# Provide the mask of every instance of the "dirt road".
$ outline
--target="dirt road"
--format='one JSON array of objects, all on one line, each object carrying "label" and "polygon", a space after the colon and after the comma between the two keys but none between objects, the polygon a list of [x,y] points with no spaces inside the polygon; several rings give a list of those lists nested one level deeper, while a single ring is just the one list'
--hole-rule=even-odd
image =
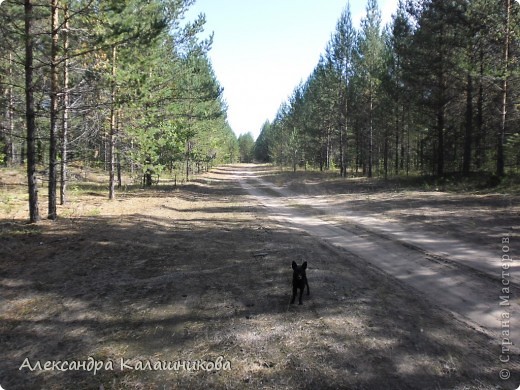
[{"label": "dirt road", "polygon": [[[273,171],[262,173],[258,167],[238,165],[217,168],[181,187],[168,182],[146,190],[134,187],[119,193],[116,201],[106,200],[106,173],[90,170],[84,180],[73,183],[76,190],[67,206],[59,206],[59,221],[27,225],[23,172],[2,172],[0,212],[0,384],[5,389],[31,389],[226,389],[479,390],[515,390],[520,382],[520,366],[515,352],[501,353],[502,338],[491,334],[475,313],[486,311],[455,284],[475,283],[470,289],[489,305],[488,317],[494,316],[499,302],[499,280],[455,263],[423,252],[375,228],[352,214],[348,202],[342,208],[332,207],[331,200],[344,203],[345,195],[312,197],[267,183]],[[291,305],[291,261],[309,261],[308,275],[311,294],[300,305]],[[430,285],[442,285],[452,306],[448,311],[445,302],[435,304]],[[227,370],[216,370],[211,364],[221,358],[230,365]],[[211,362],[195,370],[187,362]],[[104,366],[95,373],[88,369],[93,362]],[[363,202],[357,202],[355,213],[363,213]],[[469,301],[462,306],[454,292]]]},{"label": "dirt road", "polygon": [[[502,256],[506,253],[499,248],[494,252],[475,244],[414,226],[413,230],[401,224],[372,216],[350,209],[347,204],[340,208],[327,203],[326,197],[320,199],[299,194],[265,181],[254,167],[235,172],[237,179],[253,198],[265,206],[272,218],[290,226],[298,228],[316,237],[322,239],[397,278],[415,289],[429,301],[451,312],[474,328],[487,333],[494,339],[499,340],[504,329],[508,329],[511,340],[520,340],[520,327],[515,320],[520,317],[518,293],[518,283],[520,276],[520,266],[518,261],[502,262]],[[512,319],[513,326],[503,327],[503,316],[506,312]],[[520,350],[516,344],[512,348],[516,354]]]}]

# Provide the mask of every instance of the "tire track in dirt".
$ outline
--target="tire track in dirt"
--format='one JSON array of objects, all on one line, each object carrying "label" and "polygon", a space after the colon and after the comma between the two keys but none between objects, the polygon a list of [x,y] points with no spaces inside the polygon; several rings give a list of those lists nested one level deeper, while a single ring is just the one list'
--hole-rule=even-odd
[{"label": "tire track in dirt", "polygon": [[[398,232],[402,238],[398,239],[392,236],[391,229],[397,227],[395,223],[386,226],[382,223],[378,224],[387,230],[383,233],[380,229],[374,228],[362,218],[351,217],[347,219],[338,218],[337,210],[329,209],[323,205],[318,208],[311,205],[312,200],[298,195],[297,204],[305,207],[294,207],[294,195],[262,180],[249,170],[236,171],[236,179],[255,201],[263,205],[268,211],[271,218],[288,226],[295,227],[321,239],[396,278],[415,289],[418,294],[438,306],[449,311],[474,329],[489,335],[493,343],[499,344],[502,340],[502,314],[508,311],[513,326],[520,313],[517,296],[519,286],[511,282],[508,306],[501,306],[502,280],[490,273],[494,265],[473,269],[457,257],[461,252],[451,255],[452,246],[438,248],[445,256],[432,253],[432,245],[420,246],[414,241],[408,242],[403,228]],[[508,329],[510,341],[520,340],[520,331],[512,326]],[[517,354],[520,350],[515,344],[511,349]],[[476,251],[471,256],[487,256]],[[500,275],[502,269],[498,266],[495,274]],[[427,237],[422,237],[423,241],[428,242]]]}]

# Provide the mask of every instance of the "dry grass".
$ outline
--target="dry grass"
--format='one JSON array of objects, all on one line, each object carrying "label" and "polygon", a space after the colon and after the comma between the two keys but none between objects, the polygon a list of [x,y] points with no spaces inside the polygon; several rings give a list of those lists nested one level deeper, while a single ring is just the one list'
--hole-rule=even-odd
[{"label": "dry grass", "polygon": [[[516,186],[500,187],[500,192],[492,192],[488,189],[481,191],[454,192],[442,191],[439,186],[425,186],[416,178],[394,178],[388,181],[361,177],[344,179],[331,172],[279,172],[271,170],[266,166],[259,170],[259,175],[276,185],[283,187],[296,194],[303,194],[314,199],[314,205],[326,204],[340,212],[344,210],[352,210],[381,219],[399,222],[411,228],[417,226],[441,233],[449,233],[449,235],[477,245],[489,243],[489,248],[495,250],[495,242],[499,242],[505,231],[513,241],[520,238],[520,198]],[[296,203],[295,207],[305,207]],[[513,181],[514,177],[510,177],[508,181]]]}]

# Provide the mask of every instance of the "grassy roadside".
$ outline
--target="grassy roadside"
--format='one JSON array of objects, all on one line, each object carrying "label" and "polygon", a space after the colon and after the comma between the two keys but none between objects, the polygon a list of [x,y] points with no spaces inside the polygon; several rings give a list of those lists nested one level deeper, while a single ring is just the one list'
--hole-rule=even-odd
[{"label": "grassy roadside", "polygon": [[289,186],[298,183],[305,183],[309,185],[320,185],[322,191],[327,191],[328,187],[335,191],[343,189],[347,190],[353,186],[368,192],[375,192],[384,190],[393,191],[438,191],[452,193],[488,194],[493,193],[512,195],[520,195],[520,174],[511,174],[499,180],[495,175],[484,173],[475,173],[467,177],[457,174],[447,174],[442,178],[413,174],[408,175],[392,176],[386,179],[382,177],[367,178],[359,175],[351,175],[347,178],[341,178],[336,171],[300,170],[294,172],[290,170],[284,170],[268,165],[260,165],[259,170],[264,178],[280,186],[284,185]]}]

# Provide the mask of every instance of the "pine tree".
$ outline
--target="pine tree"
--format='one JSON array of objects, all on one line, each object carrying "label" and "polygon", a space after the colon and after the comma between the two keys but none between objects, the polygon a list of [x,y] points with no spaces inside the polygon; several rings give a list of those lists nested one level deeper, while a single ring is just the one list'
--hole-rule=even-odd
[{"label": "pine tree", "polygon": [[[388,116],[387,124],[392,127],[393,133],[394,174],[397,175],[406,168],[408,174],[410,167],[410,143],[407,141],[410,137],[410,126],[406,125],[407,112],[414,110],[413,103],[410,92],[408,94],[404,68],[411,49],[412,29],[408,20],[404,1],[400,0],[398,8],[387,33],[385,34],[386,38],[386,65],[385,63],[386,74],[383,80],[383,86],[386,98],[389,102],[392,117]],[[385,166],[385,175],[387,172],[387,166]],[[405,138],[405,130],[408,136]]]},{"label": "pine tree", "polygon": [[511,26],[512,20],[512,0],[505,0],[504,8],[505,7],[503,27],[503,52],[502,61],[503,73],[502,77],[501,116],[501,121],[499,130],[497,136],[497,160],[496,175],[500,177],[505,176],[505,163],[504,148],[507,129],[508,109],[508,96],[510,87],[509,83],[510,77],[510,72],[511,62],[510,56],[512,36]]},{"label": "pine tree", "polygon": [[271,125],[269,121],[266,121],[262,126],[259,136],[255,142],[254,149],[254,156],[257,161],[266,163],[270,162],[269,149],[269,134],[271,130]]},{"label": "pine tree", "polygon": [[24,161],[24,145],[22,141],[25,137],[22,131],[25,111],[23,107],[25,92],[22,87],[24,83],[22,69],[24,62],[23,54],[25,45],[23,36],[24,26],[24,3],[19,3],[4,2],[0,14],[0,56],[0,102],[2,109],[0,113],[0,157],[5,165],[11,165]]},{"label": "pine tree", "polygon": [[249,132],[244,134],[243,134],[238,137],[238,141],[240,153],[240,163],[249,163],[253,162],[254,145],[255,143],[254,139],[251,133]]},{"label": "pine tree", "polygon": [[352,24],[350,8],[350,2],[342,13],[337,23],[335,32],[332,37],[327,50],[327,58],[331,65],[335,73],[337,86],[337,93],[336,124],[339,135],[339,152],[340,172],[341,176],[346,177],[347,173],[347,161],[348,131],[349,101],[348,97],[351,84],[351,78],[353,74],[353,51],[355,46],[356,32]]},{"label": "pine tree", "polygon": [[[508,166],[520,164],[520,155],[515,148],[520,142],[517,124],[520,120],[520,108],[519,67],[520,6],[515,1],[465,0],[446,1],[434,0],[400,0],[397,12],[390,27],[381,32],[380,15],[375,0],[370,0],[359,34],[349,27],[348,8],[341,16],[323,57],[305,83],[297,87],[290,99],[282,104],[265,137],[259,137],[258,143],[267,143],[273,163],[294,165],[294,149],[298,145],[299,155],[324,169],[337,163],[343,176],[351,158],[357,173],[359,166],[367,176],[383,173],[386,178],[392,166],[395,173],[416,171],[441,177],[449,173],[469,175],[473,170],[485,170],[500,175],[505,174]],[[354,48],[347,43],[356,36]]]},{"label": "pine tree", "polygon": [[[415,16],[419,22],[412,43],[414,51],[411,55],[407,70],[414,85],[414,89],[420,98],[420,102],[427,111],[427,115],[435,118],[434,133],[434,155],[430,156],[434,173],[438,176],[444,176],[446,165],[446,145],[447,119],[449,106],[462,88],[460,75],[461,71],[459,57],[465,43],[464,34],[466,4],[464,0],[445,2],[431,0],[425,2],[419,14]],[[430,128],[430,123],[425,124]]]},{"label": "pine tree", "polygon": [[50,75],[51,80],[50,91],[50,124],[49,147],[49,172],[48,195],[48,218],[54,221],[57,217],[56,191],[57,187],[57,170],[58,164],[57,159],[58,115],[58,106],[59,80],[58,48],[60,29],[59,30],[58,0],[51,0],[51,26],[50,30],[51,40]]},{"label": "pine tree", "polygon": [[377,5],[377,0],[369,0],[366,9],[366,16],[362,21],[362,26],[357,44],[356,59],[356,67],[357,89],[358,99],[362,99],[358,102],[359,111],[367,125],[366,131],[368,140],[367,151],[367,173],[368,177],[372,177],[373,172],[375,143],[376,132],[382,129],[376,129],[377,121],[376,115],[380,98],[380,88],[383,75],[384,43],[381,31],[381,13]]},{"label": "pine tree", "polygon": [[37,168],[36,165],[36,116],[34,104],[34,52],[34,36],[33,27],[35,15],[34,14],[34,6],[32,0],[25,0],[24,4],[25,16],[25,84],[26,106],[27,145],[27,171],[29,198],[29,212],[30,222],[33,223],[40,221],[40,217],[38,201],[38,189],[36,173]]}]

